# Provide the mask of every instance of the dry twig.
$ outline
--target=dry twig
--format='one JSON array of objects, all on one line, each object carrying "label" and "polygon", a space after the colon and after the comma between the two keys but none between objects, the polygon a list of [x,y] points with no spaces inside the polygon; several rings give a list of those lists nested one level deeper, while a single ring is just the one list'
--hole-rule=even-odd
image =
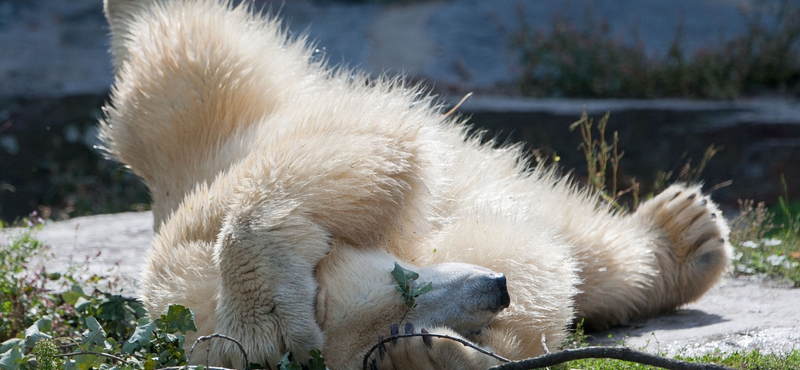
[{"label": "dry twig", "polygon": [[607,359],[615,359],[628,362],[632,362],[661,368],[669,370],[734,370],[720,365],[695,363],[667,358],[638,351],[625,347],[585,347],[587,348],[569,349],[533,358],[517,361],[507,363],[490,368],[490,370],[523,370],[543,368],[575,360],[592,358]]},{"label": "dry twig", "polygon": [[56,357],[70,357],[84,355],[92,355],[110,358],[118,362],[122,363],[126,365],[131,366],[127,361],[117,356],[110,354],[101,352],[85,351],[79,352],[73,352],[61,354],[56,355]]},{"label": "dry twig", "polygon": [[[720,365],[695,363],[667,358],[638,351],[625,347],[591,347],[565,350],[519,361],[512,361],[477,346],[463,339],[447,335],[431,333],[411,333],[409,334],[399,334],[380,339],[377,343],[368,350],[364,357],[362,365],[363,370],[367,369],[369,358],[377,348],[387,342],[402,338],[418,336],[423,337],[432,337],[450,339],[484,354],[495,358],[505,363],[491,368],[489,370],[523,370],[543,368],[560,364],[571,361],[590,358],[607,359],[614,359],[658,367],[669,370],[734,370]],[[542,345],[546,349],[546,340],[543,336]]]},{"label": "dry twig", "polygon": [[[227,340],[232,342],[236,344],[242,353],[244,360],[245,366],[245,370],[250,370],[250,364],[248,356],[243,346],[240,342],[233,338],[225,335],[215,333],[207,336],[202,336],[197,339],[190,349],[187,358],[191,358],[193,352],[197,344],[203,341],[208,341],[218,338]],[[210,341],[207,347],[206,362],[206,369],[212,369],[208,365],[208,353],[210,349],[211,344]],[[189,368],[188,366],[178,368]],[[158,370],[163,370],[168,368],[160,369]],[[223,368],[217,368],[220,369],[225,369]]]}]

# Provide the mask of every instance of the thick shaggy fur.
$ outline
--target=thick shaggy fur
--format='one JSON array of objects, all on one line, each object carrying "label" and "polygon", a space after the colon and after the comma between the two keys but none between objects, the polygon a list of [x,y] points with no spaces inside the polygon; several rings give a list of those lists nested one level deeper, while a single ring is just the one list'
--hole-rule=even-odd
[{"label": "thick shaggy fur", "polygon": [[[530,169],[516,146],[495,148],[467,134],[462,121],[444,115],[425,95],[394,80],[368,80],[362,74],[327,69],[314,59],[302,40],[290,40],[275,19],[253,15],[248,8],[210,0],[106,0],[106,13],[111,27],[116,79],[100,130],[110,156],[129,166],[145,181],[152,193],[156,235],[141,282],[141,297],[152,315],[177,302],[195,310],[199,331],[196,336],[219,332],[241,340],[253,361],[274,366],[287,350],[304,360],[311,349],[320,348],[332,369],[358,368],[361,356],[380,334],[388,335],[391,323],[409,321],[435,332],[459,334],[504,356],[518,358],[542,354],[541,337],[558,344],[571,321],[582,317],[590,327],[601,328],[668,311],[698,298],[718,280],[729,262],[728,228],[717,207],[694,186],[674,185],[630,214],[618,214],[601,205],[596,196],[543,168]],[[403,339],[376,358],[378,368],[482,368],[494,361],[449,340],[424,341]],[[461,308],[481,299],[474,286],[458,288],[456,282],[492,272],[505,273],[512,304],[489,323],[463,313]],[[438,289],[438,303],[421,300],[418,308],[406,309],[390,275],[394,261],[420,270]],[[240,365],[238,349],[220,342],[210,352],[217,365]],[[439,265],[445,262],[463,262],[471,265]],[[457,330],[473,324],[478,330]]]}]

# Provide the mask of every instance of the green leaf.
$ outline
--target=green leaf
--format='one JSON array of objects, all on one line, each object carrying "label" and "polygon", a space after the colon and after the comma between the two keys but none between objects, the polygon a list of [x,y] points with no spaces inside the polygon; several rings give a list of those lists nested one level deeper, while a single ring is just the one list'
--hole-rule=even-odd
[{"label": "green leaf", "polygon": [[75,360],[71,367],[74,369],[83,370],[91,370],[94,366],[97,361],[98,361],[99,357],[95,355],[85,354],[81,355],[73,356],[74,360]]},{"label": "green leaf", "polygon": [[52,319],[46,318],[40,318],[33,324],[40,330],[38,331],[47,332],[51,331],[52,327]]},{"label": "green leaf", "polygon": [[419,278],[419,274],[413,271],[405,269],[396,262],[395,263],[395,267],[391,274],[399,284],[394,288],[403,294],[404,303],[408,308],[412,308],[416,306],[415,299],[419,296],[432,290],[432,282],[422,287],[418,288],[413,288],[413,282]]},{"label": "green leaf", "polygon": [[154,370],[156,365],[155,361],[151,358],[149,358],[145,361],[144,365],[144,369],[147,370]]},{"label": "green leaf", "polygon": [[24,334],[25,336],[25,347],[29,348],[33,348],[38,341],[42,339],[49,339],[52,337],[48,334],[44,333],[39,330],[44,329],[49,330],[52,322],[51,320],[42,318],[25,330]]},{"label": "green leaf", "polygon": [[88,330],[81,334],[82,340],[82,344],[95,344],[93,345],[103,346],[105,340],[106,334],[104,330],[93,316],[89,316],[85,318],[85,323]]},{"label": "green leaf", "polygon": [[85,312],[88,307],[89,307],[91,303],[92,302],[83,297],[78,297],[76,301],[73,305],[78,312]]},{"label": "green leaf", "polygon": [[311,358],[309,359],[307,368],[310,370],[326,370],[327,368],[324,359],[320,350],[315,349],[310,351]]},{"label": "green leaf", "polygon": [[19,347],[18,341],[12,348],[0,354],[0,370],[17,370],[20,368],[20,364],[23,357]]},{"label": "green leaf", "polygon": [[290,352],[286,352],[288,353],[285,353],[281,360],[278,364],[278,370],[302,370],[302,366],[292,361],[292,353]]},{"label": "green leaf", "polygon": [[0,344],[0,353],[3,353],[15,347],[23,344],[24,340],[20,338],[11,338]]},{"label": "green leaf", "polygon": [[396,261],[394,265],[394,269],[391,273],[391,274],[395,279],[398,284],[402,287],[406,286],[408,283],[407,278],[405,272],[406,270],[400,266]]},{"label": "green leaf", "polygon": [[119,295],[114,295],[104,294],[97,317],[102,320],[111,321],[124,320],[128,310],[125,298]]},{"label": "green leaf", "polygon": [[73,285],[70,290],[61,294],[63,300],[68,304],[75,306],[77,301],[81,297],[85,299],[88,298],[86,294],[83,291],[81,287],[77,285]]},{"label": "green leaf", "polygon": [[417,297],[423,294],[430,292],[432,289],[432,283],[429,282],[428,284],[422,287],[412,289],[412,296]]},{"label": "green leaf", "polygon": [[170,305],[166,315],[162,315],[158,321],[158,326],[166,333],[173,333],[177,331],[185,335],[187,331],[197,331],[195,324],[195,315],[193,311],[181,305]]},{"label": "green leaf", "polygon": [[131,353],[149,344],[154,339],[154,332],[156,329],[156,323],[145,317],[138,320],[137,326],[132,336],[126,342],[123,346],[122,350],[127,353]]}]

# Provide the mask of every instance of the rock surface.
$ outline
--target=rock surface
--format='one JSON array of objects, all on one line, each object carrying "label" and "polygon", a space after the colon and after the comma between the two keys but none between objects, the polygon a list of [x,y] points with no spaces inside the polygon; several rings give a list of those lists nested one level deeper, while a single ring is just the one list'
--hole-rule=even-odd
[{"label": "rock surface", "polygon": [[[599,343],[614,343],[622,341],[628,346],[654,352],[674,354],[702,354],[718,349],[726,351],[759,349],[765,351],[784,352],[800,348],[800,323],[797,317],[797,309],[800,305],[800,289],[792,289],[754,278],[733,278],[729,277],[699,300],[670,314],[603,332],[591,334],[590,340]],[[55,271],[68,266],[70,261],[90,259],[89,272],[101,274],[115,268],[130,283],[125,286],[130,295],[136,285],[130,282],[138,277],[152,237],[152,213],[146,212],[82,217],[62,222],[48,223],[37,234],[38,238],[51,246],[54,258],[46,262],[48,270]]]},{"label": "rock surface", "polygon": [[[48,222],[39,230],[33,232],[33,236],[44,243],[49,247],[48,259],[41,262],[48,271],[61,272],[77,264],[84,264],[81,274],[88,276],[95,274],[102,276],[111,274],[122,278],[123,290],[127,295],[134,295],[137,287],[136,283],[153,237],[153,220],[151,212],[129,212],[124,213],[88,216],[57,222]],[[0,229],[0,243],[4,244],[8,238],[23,231],[22,229]]]}]

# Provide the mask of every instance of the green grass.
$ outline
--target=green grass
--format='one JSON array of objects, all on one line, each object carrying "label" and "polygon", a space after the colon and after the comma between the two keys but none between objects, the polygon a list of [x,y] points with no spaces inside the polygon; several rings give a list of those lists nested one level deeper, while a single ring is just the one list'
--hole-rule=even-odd
[{"label": "green grass", "polygon": [[[705,364],[711,363],[744,370],[793,370],[800,369],[800,351],[796,350],[788,354],[768,354],[757,351],[747,351],[727,353],[716,352],[699,356],[675,356],[676,359]],[[550,367],[551,370],[567,370],[574,369],[597,370],[657,370],[661,368],[616,360],[596,359],[572,361],[561,365]]]},{"label": "green grass", "polygon": [[[782,354],[764,353],[758,350],[746,351],[737,351],[726,353],[717,350],[706,354],[689,356],[681,355],[674,356],[675,359],[697,363],[707,364],[711,363],[744,370],[793,370],[800,369],[800,350],[796,350]],[[612,359],[586,359],[572,361],[548,368],[552,370],[568,370],[572,369],[595,370],[655,370],[660,368]],[[589,346],[586,335],[580,322],[561,346],[562,349],[577,348],[583,348]]]},{"label": "green grass", "polygon": [[512,33],[511,48],[519,57],[521,71],[518,81],[519,89],[524,95],[542,97],[627,98],[679,97],[684,98],[729,99],[766,92],[793,95],[800,93],[800,24],[796,21],[800,16],[800,9],[787,0],[776,4],[760,3],[756,10],[742,15],[746,23],[746,31],[742,36],[717,45],[710,45],[686,56],[681,45],[682,33],[677,32],[667,55],[649,55],[640,41],[626,42],[611,35],[608,22],[587,14],[579,24],[557,17],[553,19],[549,30],[532,28],[520,14],[521,27]]}]

